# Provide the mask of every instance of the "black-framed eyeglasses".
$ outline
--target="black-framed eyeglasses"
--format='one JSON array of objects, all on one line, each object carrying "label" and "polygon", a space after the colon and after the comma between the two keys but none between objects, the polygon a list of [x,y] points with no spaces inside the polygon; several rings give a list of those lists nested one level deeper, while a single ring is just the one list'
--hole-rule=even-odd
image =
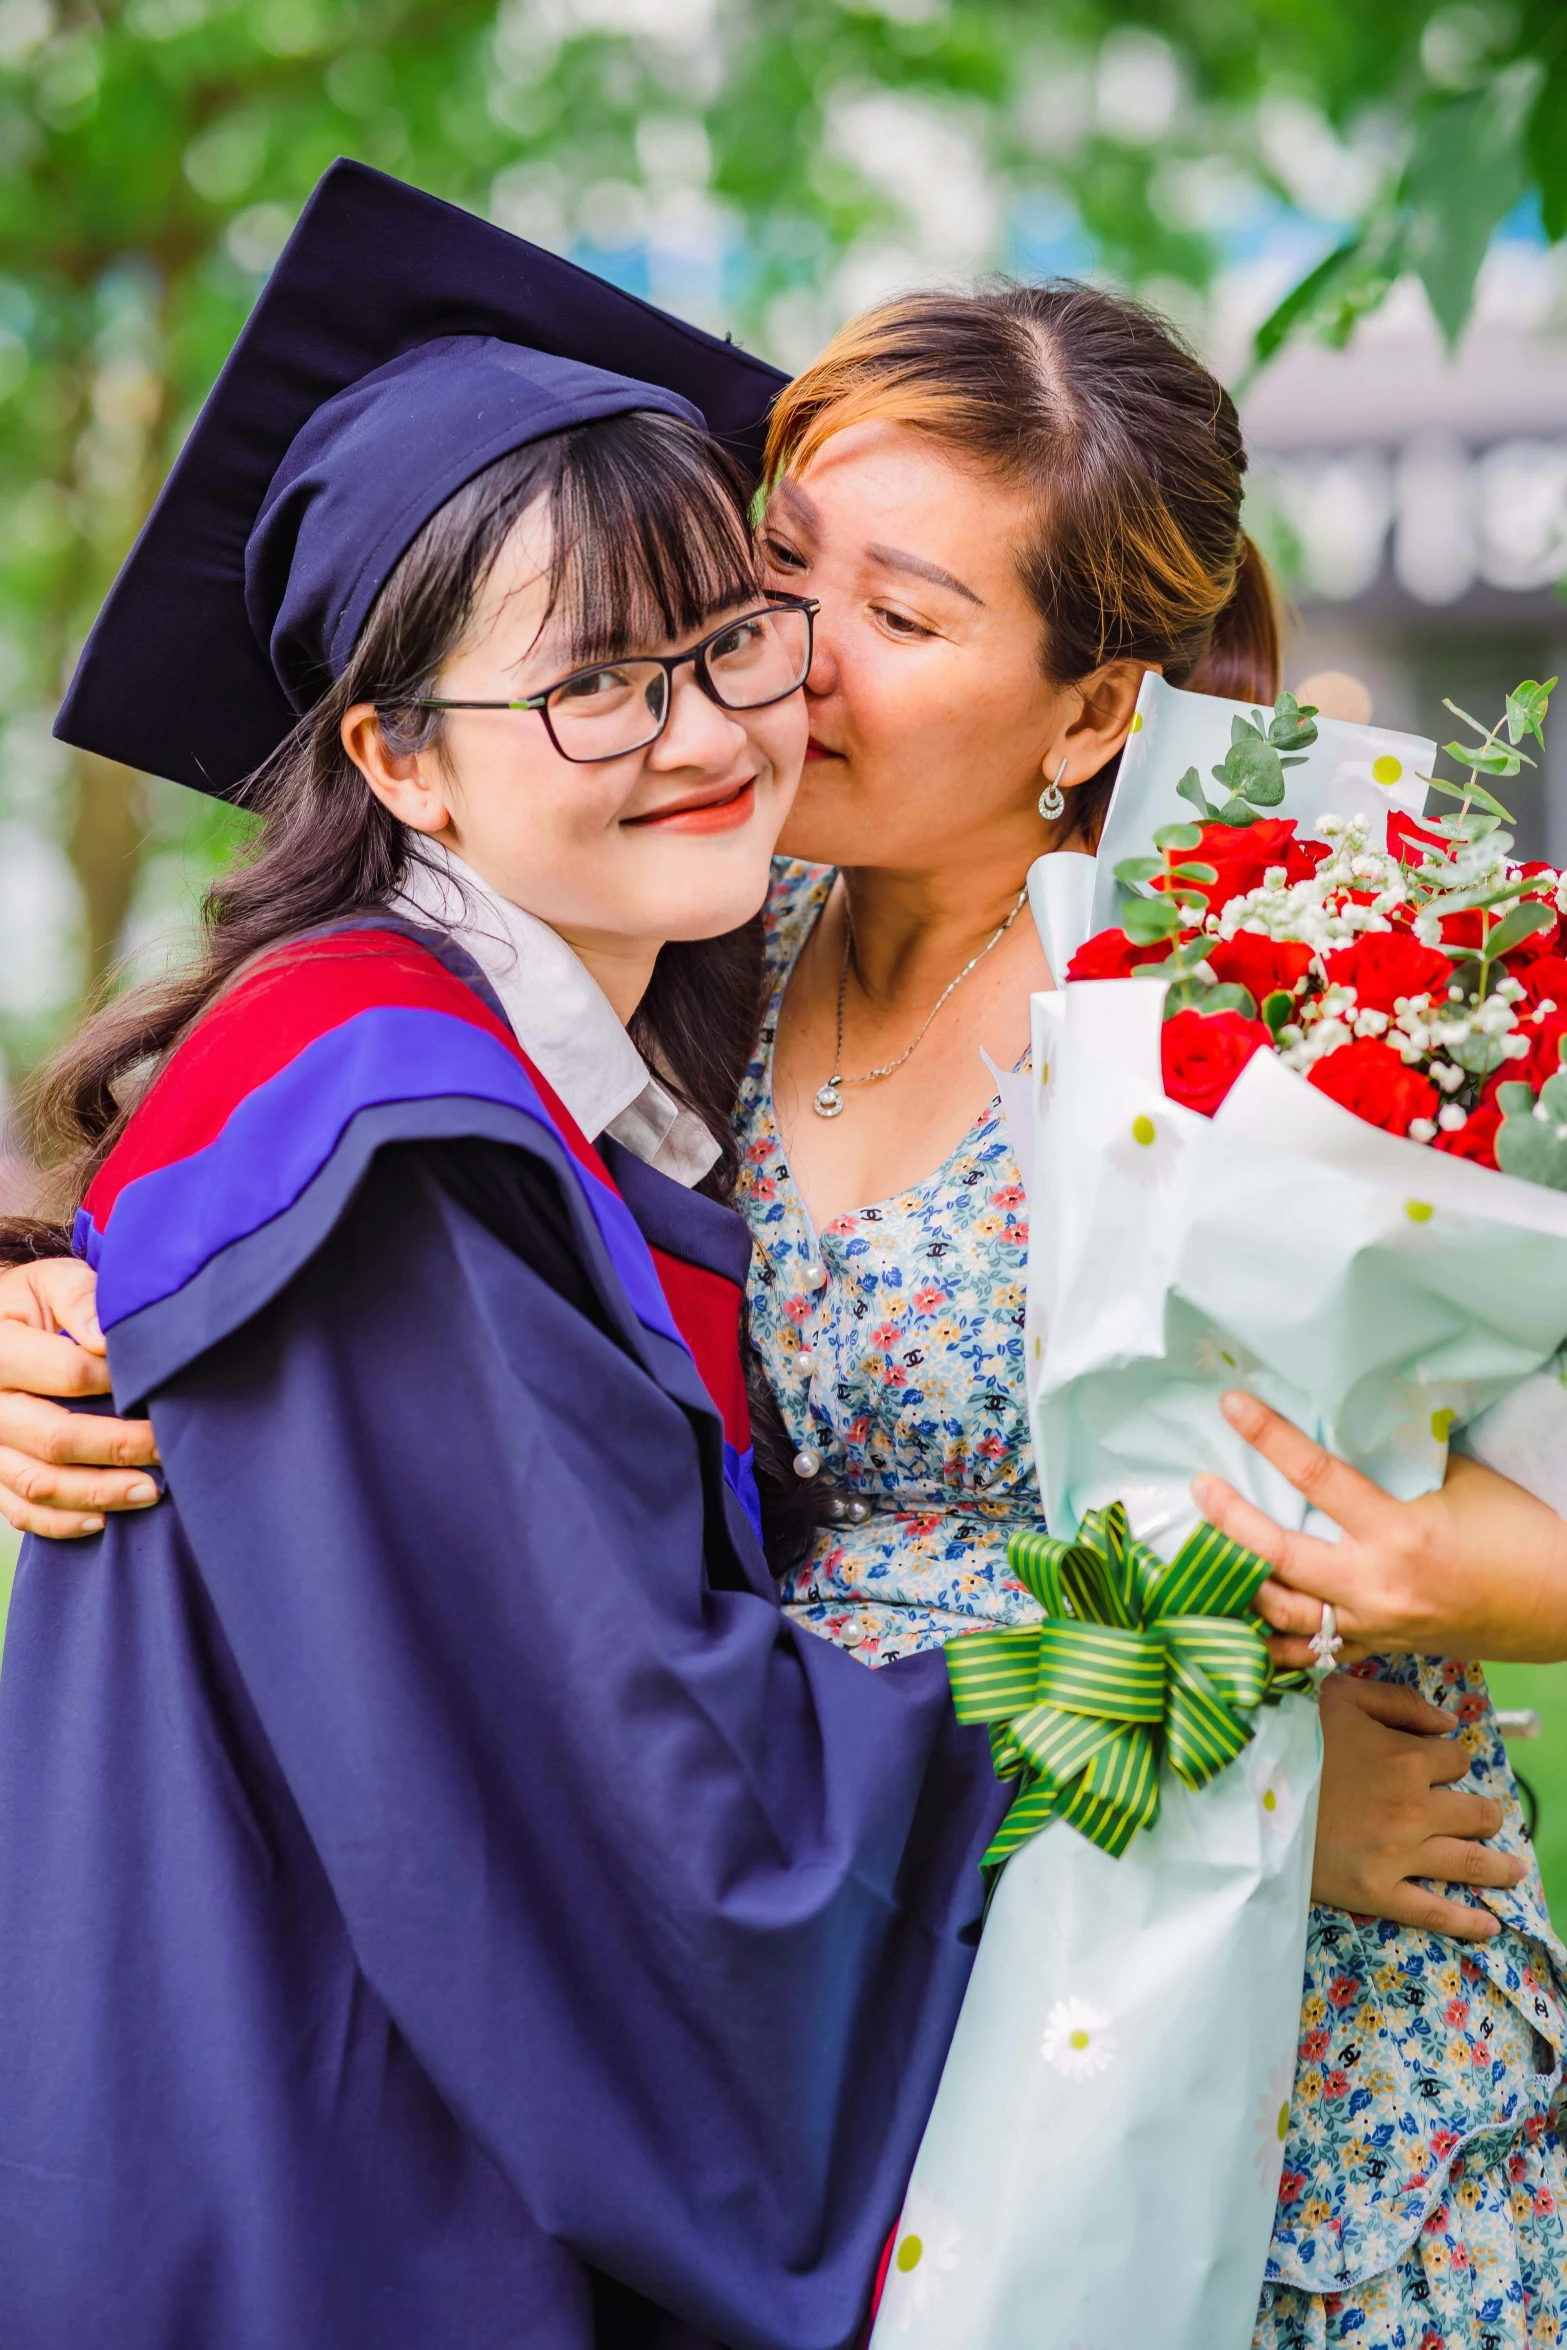
[{"label": "black-framed eyeglasses", "polygon": [[579,669],[536,694],[513,700],[422,699],[413,706],[423,709],[496,709],[539,712],[556,751],[568,761],[587,764],[615,759],[649,746],[664,732],[672,708],[674,672],[691,663],[699,687],[719,707],[736,712],[760,709],[787,698],[802,686],[811,667],[814,617],[820,605],[813,599],[778,597],[717,629],[678,655],[630,658]]}]

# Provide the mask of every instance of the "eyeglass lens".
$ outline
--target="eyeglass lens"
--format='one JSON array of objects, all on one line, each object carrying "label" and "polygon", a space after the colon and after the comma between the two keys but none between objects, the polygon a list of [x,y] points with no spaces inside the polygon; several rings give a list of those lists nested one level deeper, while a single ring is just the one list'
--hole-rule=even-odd
[{"label": "eyeglass lens", "polygon": [[[669,708],[670,674],[657,663],[630,660],[584,673],[553,691],[546,708],[561,751],[566,757],[586,762],[614,758],[646,745],[661,731]],[[737,711],[761,707],[782,699],[802,684],[809,662],[810,626],[806,612],[786,608],[747,615],[707,644],[703,664],[713,696],[725,708]]]}]

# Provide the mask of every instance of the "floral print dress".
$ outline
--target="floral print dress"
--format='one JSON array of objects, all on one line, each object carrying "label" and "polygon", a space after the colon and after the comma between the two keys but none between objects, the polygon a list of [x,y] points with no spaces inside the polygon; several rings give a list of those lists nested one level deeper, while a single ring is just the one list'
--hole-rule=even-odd
[{"label": "floral print dress", "polygon": [[[1464,1786],[1495,1796],[1507,1815],[1499,1843],[1529,1860],[1518,1889],[1484,1896],[1505,1929],[1491,1944],[1473,1946],[1324,1908],[1311,1912],[1300,2039],[1277,2216],[1253,2350],[1305,2350],[1351,2341],[1361,2350],[1535,2350],[1567,2342],[1567,2166],[1562,2147],[1567,1955],[1553,1929],[1481,1669],[1447,1660],[1371,1660],[1356,1671],[1411,1684],[1453,1714],[1472,1762]],[[741,1202],[755,1240],[750,1296],[752,1331],[795,1445],[819,1459],[826,1522],[783,1596],[793,1619],[877,1665],[983,1624],[1029,1621],[1038,1611],[1005,1568],[1007,1534],[1040,1515],[1026,1416],[1022,1338],[1028,1210],[999,1105],[994,1103],[930,1179],[815,1231],[790,1176],[772,1109],[772,1052],[788,974],[831,889],[831,872],[781,861],[768,909],[769,999],[741,1098]]]}]

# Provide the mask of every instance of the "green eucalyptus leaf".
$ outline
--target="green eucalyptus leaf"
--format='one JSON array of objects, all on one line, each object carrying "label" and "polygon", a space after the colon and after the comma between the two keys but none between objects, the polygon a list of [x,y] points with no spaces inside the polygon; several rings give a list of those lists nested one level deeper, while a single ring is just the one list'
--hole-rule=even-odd
[{"label": "green eucalyptus leaf", "polygon": [[1532,1114],[1535,1098],[1534,1091],[1525,1081],[1514,1081],[1498,1087],[1495,1099],[1504,1116],[1518,1117]]},{"label": "green eucalyptus leaf", "polygon": [[1498,923],[1485,939],[1485,952],[1488,958],[1494,960],[1507,954],[1524,940],[1554,926],[1556,918],[1554,911],[1535,901],[1521,903]]},{"label": "green eucalyptus leaf", "polygon": [[1217,867],[1199,860],[1178,864],[1171,869],[1173,876],[1177,879],[1208,885],[1216,883],[1219,877]]},{"label": "green eucalyptus leaf", "polygon": [[1567,1134],[1552,1123],[1537,1118],[1531,1113],[1504,1116],[1496,1136],[1495,1150],[1498,1166],[1506,1174],[1547,1187],[1567,1191]]},{"label": "green eucalyptus leaf", "polygon": [[1131,889],[1147,882],[1163,871],[1163,861],[1156,857],[1134,857],[1119,861],[1113,869],[1114,880],[1123,887]]},{"label": "green eucalyptus leaf", "polygon": [[1260,1016],[1275,1036],[1289,1021],[1294,1009],[1293,998],[1287,990],[1274,990],[1264,997],[1260,1009]]},{"label": "green eucalyptus leaf", "polygon": [[1213,778],[1252,806],[1272,807],[1284,800],[1284,775],[1278,751],[1268,743],[1259,729],[1238,715],[1232,719],[1232,741],[1223,763],[1212,770]]},{"label": "green eucalyptus leaf", "polygon": [[1258,821],[1258,812],[1245,799],[1233,795],[1222,807],[1215,811],[1216,820],[1228,826],[1245,828]]},{"label": "green eucalyptus leaf", "polygon": [[[1476,782],[1461,787],[1435,776],[1427,780],[1429,789],[1460,802],[1467,801],[1509,823],[1515,821],[1513,814]],[[1458,751],[1455,746],[1451,754],[1467,761],[1467,754]],[[1444,825],[1461,823],[1461,819],[1439,819]],[[1450,837],[1462,837],[1462,833],[1455,833]]]},{"label": "green eucalyptus leaf", "polygon": [[1201,847],[1202,837],[1200,826],[1179,822],[1158,828],[1153,836],[1155,846],[1162,851],[1175,852],[1194,851]]},{"label": "green eucalyptus leaf", "polygon": [[1501,1040],[1482,1036],[1472,1036],[1445,1048],[1449,1058],[1469,1075],[1480,1078],[1486,1077],[1504,1065],[1506,1057],[1502,1050]]},{"label": "green eucalyptus leaf", "polygon": [[1229,1011],[1236,1012],[1249,1019],[1257,1017],[1255,999],[1247,989],[1236,983],[1172,987],[1166,1001],[1164,1017],[1168,1020],[1181,1010],[1192,1009],[1206,1015]]},{"label": "green eucalyptus leaf", "polygon": [[1523,681],[1507,696],[1505,721],[1510,739],[1515,745],[1530,733],[1544,747],[1543,722],[1547,712],[1551,693],[1559,680],[1554,677],[1544,683],[1530,680]]},{"label": "green eucalyptus leaf", "polygon": [[1443,696],[1443,706],[1466,723],[1483,739],[1488,739],[1492,730],[1449,698]]},{"label": "green eucalyptus leaf", "polygon": [[1267,731],[1267,739],[1274,748],[1282,752],[1301,750],[1318,740],[1318,732],[1315,721],[1319,713],[1315,706],[1300,706],[1292,694],[1283,691],[1278,698]]},{"label": "green eucalyptus leaf", "polygon": [[1444,752],[1461,765],[1479,773],[1503,777],[1516,776],[1525,760],[1523,754],[1504,744],[1483,745],[1468,747],[1454,743],[1443,746]]},{"label": "green eucalyptus leaf", "polygon": [[1157,898],[1133,898],[1122,908],[1122,928],[1134,945],[1152,944],[1176,937],[1181,927],[1179,909],[1167,895]]},{"label": "green eucalyptus leaf", "polygon": [[1176,794],[1192,803],[1205,819],[1212,820],[1218,812],[1208,800],[1203,790],[1197,768],[1193,766],[1189,768],[1176,787]]}]

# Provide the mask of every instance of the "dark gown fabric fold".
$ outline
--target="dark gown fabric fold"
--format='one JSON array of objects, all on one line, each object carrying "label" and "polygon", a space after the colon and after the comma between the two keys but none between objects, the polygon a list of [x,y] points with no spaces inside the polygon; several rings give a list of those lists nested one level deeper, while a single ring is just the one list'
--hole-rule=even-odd
[{"label": "dark gown fabric fold", "polygon": [[[83,1227],[101,1265],[117,1394],[150,1402],[169,1495],[70,1551],[30,1543],[18,1571],[0,1697],[0,2340],[19,2350],[714,2350],[838,2350],[852,2339],[931,2104],[978,1930],[980,1855],[1002,1804],[983,1739],[955,1725],[939,1656],[873,1673],[784,1623],[737,1481],[734,1417],[714,1406],[649,1249],[728,1279],[735,1232],[710,1203],[653,1198],[663,1179],[638,1168],[642,1224],[474,989],[394,929],[324,942],[343,968],[265,971],[229,1001],[227,1030],[160,1079]],[[200,1205],[201,1242],[159,1228],[159,1188]],[[424,1082],[440,1021],[456,1029],[451,1090]],[[705,1291],[694,1348],[718,1361],[719,1292]]]}]

